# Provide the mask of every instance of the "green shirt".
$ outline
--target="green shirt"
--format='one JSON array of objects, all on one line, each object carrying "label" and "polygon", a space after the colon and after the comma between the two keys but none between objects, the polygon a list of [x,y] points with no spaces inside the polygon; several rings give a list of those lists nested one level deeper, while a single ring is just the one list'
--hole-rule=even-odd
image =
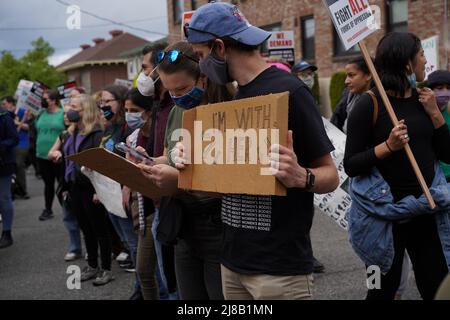
[{"label": "green shirt", "polygon": [[165,136],[164,145],[167,150],[168,161],[170,166],[175,167],[175,166],[170,156],[170,152],[175,146],[178,141],[172,141],[171,137],[173,132],[177,129],[182,128],[182,120],[185,109],[178,106],[174,106],[170,112],[168,117],[166,131]]},{"label": "green shirt", "polygon": [[[444,173],[445,176],[447,180],[450,179],[450,165],[445,163],[441,162],[441,168],[443,169]],[[444,118],[448,126],[450,126],[450,114],[446,108],[445,111],[443,113]]]},{"label": "green shirt", "polygon": [[63,110],[58,108],[54,113],[50,113],[47,111],[43,111],[38,118],[36,122],[37,137],[36,146],[36,154],[37,158],[44,159],[48,159],[48,153],[54,144],[59,135],[65,130],[64,118],[64,114]]}]

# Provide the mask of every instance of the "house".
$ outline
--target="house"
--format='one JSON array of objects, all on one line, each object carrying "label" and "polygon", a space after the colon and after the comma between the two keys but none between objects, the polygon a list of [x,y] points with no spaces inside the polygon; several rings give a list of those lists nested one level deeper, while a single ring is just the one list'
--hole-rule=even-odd
[{"label": "house", "polygon": [[109,32],[111,38],[107,40],[103,38],[97,38],[93,39],[93,45],[85,44],[81,45],[82,50],[78,53],[58,66],[57,70],[64,72],[67,76],[69,81],[76,81],[78,85],[82,86],[90,93],[96,92],[109,85],[113,84],[116,79],[129,79],[127,68],[128,59],[120,55],[125,51],[133,49],[137,47],[147,45],[149,41],[126,32],[125,33],[121,30],[113,30]]}]

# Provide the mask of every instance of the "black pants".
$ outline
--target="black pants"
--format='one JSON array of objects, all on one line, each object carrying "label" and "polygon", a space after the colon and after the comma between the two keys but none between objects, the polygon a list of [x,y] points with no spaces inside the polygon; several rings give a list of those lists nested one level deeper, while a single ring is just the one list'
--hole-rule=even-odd
[{"label": "black pants", "polygon": [[72,212],[74,212],[78,220],[79,225],[84,235],[85,244],[88,255],[88,265],[93,268],[98,268],[98,247],[100,247],[101,263],[101,268],[104,270],[111,270],[111,260],[112,244],[111,235],[109,227],[109,222],[108,213],[102,204],[96,204],[92,201],[94,193],[94,188],[90,185],[79,185],[74,183],[70,185],[70,193],[71,199],[70,203]]},{"label": "black pants", "polygon": [[222,239],[222,224],[220,218],[220,209],[209,213],[187,213],[183,215],[182,238],[175,247],[175,266],[180,298],[184,300],[224,300],[223,296],[221,279],[220,258]]},{"label": "black pants", "polygon": [[437,229],[436,222],[434,216],[429,215],[417,217],[408,222],[401,224],[396,223],[393,226],[394,248],[395,252],[394,260],[390,271],[385,275],[381,275],[381,290],[372,289],[368,291],[367,300],[393,300],[400,283],[404,253],[406,249],[410,257],[413,267],[417,286],[423,300],[429,300],[433,299],[441,283],[449,272],[443,252]]},{"label": "black pants", "polygon": [[59,181],[62,174],[62,168],[61,164],[56,164],[51,161],[38,158],[37,160],[40,172],[42,176],[45,186],[44,190],[45,202],[45,209],[51,210],[55,194],[55,181]]}]

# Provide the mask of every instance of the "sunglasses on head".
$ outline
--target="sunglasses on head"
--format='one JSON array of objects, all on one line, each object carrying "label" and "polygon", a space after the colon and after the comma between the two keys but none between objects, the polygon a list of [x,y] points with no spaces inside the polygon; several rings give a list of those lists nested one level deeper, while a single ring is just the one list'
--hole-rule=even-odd
[{"label": "sunglasses on head", "polygon": [[183,53],[183,52],[176,50],[171,50],[166,52],[164,51],[160,51],[157,56],[157,63],[159,64],[165,59],[169,61],[170,63],[174,63],[176,62],[183,56],[199,64],[199,60],[188,55]]}]

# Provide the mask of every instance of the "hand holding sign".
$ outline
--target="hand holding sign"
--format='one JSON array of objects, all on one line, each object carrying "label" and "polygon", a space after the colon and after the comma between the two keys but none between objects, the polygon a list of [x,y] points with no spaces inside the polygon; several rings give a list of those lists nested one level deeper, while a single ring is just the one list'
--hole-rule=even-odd
[{"label": "hand holding sign", "polygon": [[271,148],[270,160],[271,164],[271,170],[276,178],[287,188],[304,188],[306,184],[306,170],[299,165],[298,162],[297,156],[294,151],[293,144],[293,132],[288,130],[287,142],[287,146],[273,145]]}]

